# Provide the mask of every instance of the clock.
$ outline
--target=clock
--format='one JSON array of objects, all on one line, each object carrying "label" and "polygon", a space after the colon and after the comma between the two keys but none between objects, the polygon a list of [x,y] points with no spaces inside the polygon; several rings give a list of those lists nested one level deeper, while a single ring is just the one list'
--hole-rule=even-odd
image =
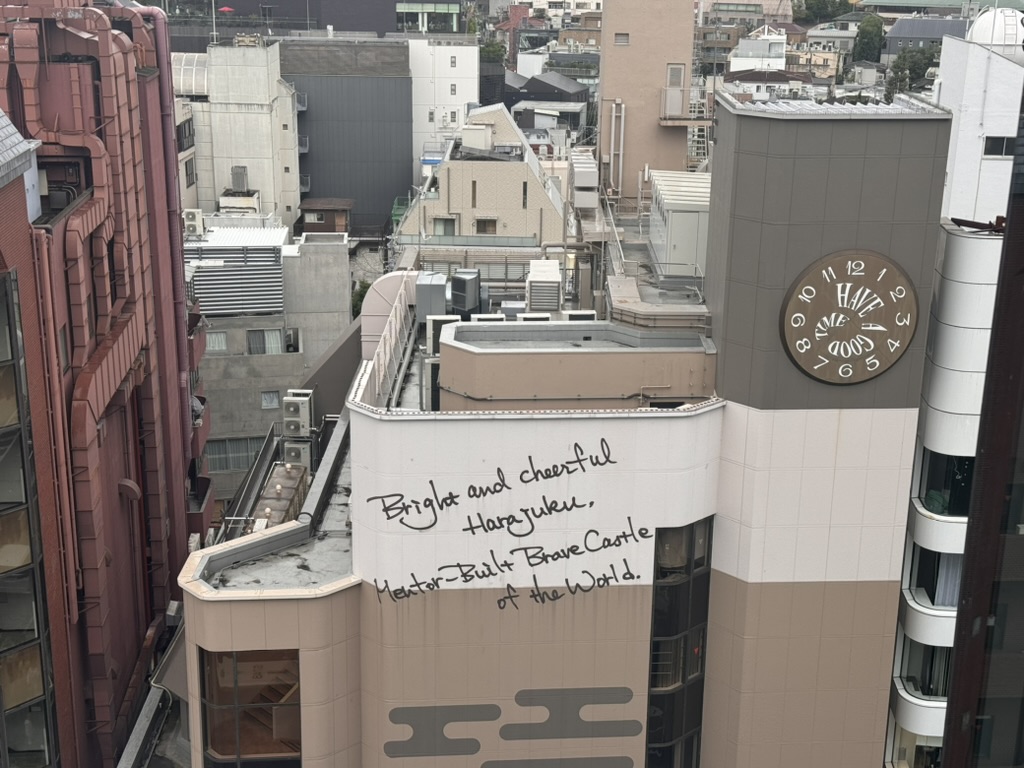
[{"label": "clock", "polygon": [[812,264],[792,284],[783,302],[780,319],[780,332],[783,345],[792,362],[803,372],[816,380],[832,384],[856,384],[879,376],[895,364],[909,347],[917,326],[918,302],[913,283],[901,267],[881,254],[858,250],[833,253]]}]

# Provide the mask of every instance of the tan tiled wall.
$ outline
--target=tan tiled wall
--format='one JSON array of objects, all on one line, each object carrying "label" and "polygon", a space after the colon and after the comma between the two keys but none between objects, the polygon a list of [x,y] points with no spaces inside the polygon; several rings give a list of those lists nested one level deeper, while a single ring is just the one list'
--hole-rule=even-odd
[{"label": "tan tiled wall", "polygon": [[[652,587],[646,586],[613,587],[543,605],[532,604],[524,593],[517,609],[498,610],[495,603],[504,593],[498,590],[445,590],[396,602],[379,602],[373,584],[362,586],[362,630],[363,768],[398,764],[385,756],[384,743],[410,739],[410,726],[392,724],[388,716],[393,707],[495,704],[501,708],[500,718],[492,722],[454,723],[445,729],[446,737],[478,739],[481,750],[469,756],[402,758],[402,768],[443,765],[447,768],[477,768],[486,760],[546,757],[629,756],[637,766],[644,766]],[[513,741],[500,738],[499,729],[506,724],[543,721],[548,714],[540,707],[524,707],[514,702],[517,692],[528,689],[588,688],[625,686],[634,692],[630,702],[587,707],[582,714],[587,720],[632,720],[642,722],[645,731],[631,737]]]},{"label": "tan tiled wall", "polygon": [[302,706],[301,725],[303,768],[361,768],[361,746],[359,601],[360,587],[353,587],[321,596],[299,599],[248,599],[232,601],[198,601],[186,593],[186,624],[190,727],[193,765],[202,765],[203,742],[199,650],[220,651],[299,649],[300,691]]},{"label": "tan tiled wall", "polygon": [[876,768],[881,764],[887,719],[899,585],[889,581],[773,583],[750,584],[718,571],[712,571],[703,729],[702,765],[718,768]]}]

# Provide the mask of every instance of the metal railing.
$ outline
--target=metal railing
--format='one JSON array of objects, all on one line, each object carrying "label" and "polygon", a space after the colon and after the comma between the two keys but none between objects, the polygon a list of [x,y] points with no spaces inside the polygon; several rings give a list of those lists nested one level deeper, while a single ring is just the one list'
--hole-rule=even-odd
[{"label": "metal railing", "polygon": [[299,153],[307,153],[309,150],[309,139],[308,135],[297,135],[297,141],[298,149]]},{"label": "metal railing", "polygon": [[279,440],[283,430],[279,423],[273,423],[270,428],[264,441],[251,466],[231,501],[225,522],[218,531],[215,544],[233,539],[245,532],[248,519],[251,515],[254,506],[262,491],[263,484],[270,468],[277,457]]},{"label": "metal railing", "polygon": [[387,406],[402,361],[404,346],[409,340],[410,331],[414,325],[415,318],[414,313],[408,302],[406,283],[402,282],[390,314],[386,323],[373,359],[373,370],[375,381],[376,398],[374,405],[383,408]]},{"label": "metal railing", "polygon": [[295,92],[295,102],[297,111],[301,112],[307,110],[308,104],[308,97],[307,93],[301,92]]},{"label": "metal railing", "polygon": [[306,174],[301,174],[299,177],[299,192],[309,192],[311,187],[310,175]]}]

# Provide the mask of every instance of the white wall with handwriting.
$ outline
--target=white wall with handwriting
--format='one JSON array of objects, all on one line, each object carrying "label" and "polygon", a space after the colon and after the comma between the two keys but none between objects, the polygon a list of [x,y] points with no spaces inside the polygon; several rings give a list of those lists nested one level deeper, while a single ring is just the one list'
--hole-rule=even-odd
[{"label": "white wall with handwriting", "polygon": [[723,408],[712,406],[693,413],[542,415],[393,417],[352,410],[352,511],[354,574],[375,585],[382,601],[410,600],[437,589],[504,588],[509,599],[500,608],[519,600],[541,602],[617,584],[652,584],[655,529],[684,526],[715,513]]}]

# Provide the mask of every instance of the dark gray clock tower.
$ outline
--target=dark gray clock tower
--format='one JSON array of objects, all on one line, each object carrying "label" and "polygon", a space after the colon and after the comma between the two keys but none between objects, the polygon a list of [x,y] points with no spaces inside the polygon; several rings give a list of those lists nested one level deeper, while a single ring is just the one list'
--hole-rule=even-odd
[{"label": "dark gray clock tower", "polygon": [[701,763],[705,766],[771,765],[798,768],[826,765],[873,768],[885,763],[887,724],[896,684],[893,675],[902,582],[910,490],[918,455],[916,438],[951,115],[926,103],[902,97],[890,105],[829,105],[806,101],[739,102],[720,95],[716,110],[706,299],[712,318],[710,334],[718,351],[718,394],[727,400],[722,431],[719,492],[716,508]]}]

